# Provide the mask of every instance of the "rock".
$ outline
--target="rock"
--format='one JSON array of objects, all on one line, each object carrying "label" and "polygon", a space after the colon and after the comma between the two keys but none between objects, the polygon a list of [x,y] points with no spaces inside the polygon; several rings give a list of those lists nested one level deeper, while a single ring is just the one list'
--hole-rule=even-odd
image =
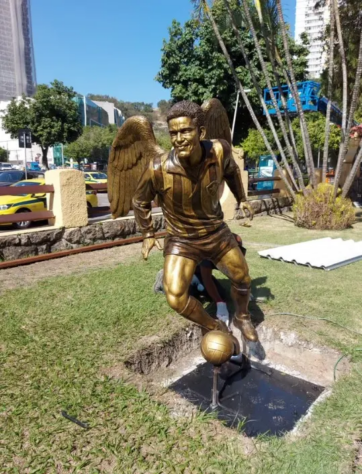
[{"label": "rock", "polygon": [[255,213],[260,213],[261,211],[261,209],[262,201],[258,200],[254,200],[250,202],[250,204]]},{"label": "rock", "polygon": [[95,224],[87,226],[81,228],[82,239],[82,243],[87,244],[91,244],[96,241],[104,240],[103,229],[102,231],[102,226],[98,224]]},{"label": "rock", "polygon": [[30,238],[28,234],[20,234],[19,237],[20,245],[22,246],[26,246],[31,244]]},{"label": "rock", "polygon": [[70,243],[64,240],[62,240],[58,242],[51,246],[51,253],[60,251],[72,249],[73,247]]},{"label": "rock", "polygon": [[33,245],[34,246],[23,246],[25,247],[17,246],[10,246],[3,249],[2,252],[4,260],[14,260],[22,258],[24,258],[37,255],[38,251],[37,247]]},{"label": "rock", "polygon": [[0,248],[4,248],[18,245],[20,244],[20,240],[18,235],[10,235],[12,236],[1,237],[0,240]]},{"label": "rock", "polygon": [[120,235],[121,231],[121,227],[120,225],[122,221],[118,221],[114,220],[115,221],[109,221],[102,223],[103,232],[105,239],[113,240]]},{"label": "rock", "polygon": [[42,255],[45,254],[50,253],[50,245],[49,243],[45,243],[47,244],[40,245],[36,248],[38,248],[38,255]]},{"label": "rock", "polygon": [[61,229],[56,229],[51,231],[39,232],[34,232],[29,234],[30,240],[32,244],[39,245],[47,243],[51,244],[60,240],[62,237],[64,231],[61,227]]},{"label": "rock", "polygon": [[77,244],[81,243],[82,239],[82,234],[80,228],[72,228],[70,229],[65,229],[63,236],[63,239],[71,243],[72,244]]}]

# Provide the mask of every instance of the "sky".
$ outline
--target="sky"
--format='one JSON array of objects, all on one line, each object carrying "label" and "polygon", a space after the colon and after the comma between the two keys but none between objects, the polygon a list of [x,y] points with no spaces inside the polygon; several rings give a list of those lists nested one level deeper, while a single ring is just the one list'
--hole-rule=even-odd
[{"label": "sky", "polygon": [[[160,99],[170,99],[170,91],[165,89],[154,79],[160,67],[162,41],[168,38],[168,29],[174,18],[182,24],[191,17],[192,5],[191,0],[31,0],[33,34],[37,79],[37,83],[49,83],[53,80],[57,79],[74,88],[78,93],[86,95],[90,93],[110,95],[125,101],[153,103],[155,106]],[[295,12],[295,0],[283,0],[285,18],[294,30]]]}]

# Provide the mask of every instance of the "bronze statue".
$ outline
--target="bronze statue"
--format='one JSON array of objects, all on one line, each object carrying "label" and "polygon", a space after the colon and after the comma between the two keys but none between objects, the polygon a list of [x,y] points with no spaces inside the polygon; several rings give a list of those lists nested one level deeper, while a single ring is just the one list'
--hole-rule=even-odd
[{"label": "bronze statue", "polygon": [[[188,290],[197,264],[202,260],[211,260],[231,281],[231,293],[235,306],[234,324],[248,341],[258,341],[258,335],[250,319],[248,308],[251,281],[246,261],[234,237],[224,221],[218,194],[219,187],[224,179],[235,196],[237,205],[250,210],[243,187],[239,169],[232,156],[230,130],[226,112],[219,101],[213,99],[204,104],[203,108],[189,101],[179,102],[170,109],[167,119],[173,150],[165,153],[158,147],[150,124],[144,117],[132,117],[125,122],[113,144],[109,160],[108,177],[109,196],[113,218],[128,214],[132,204],[136,220],[143,234],[142,255],[146,259],[153,246],[162,247],[154,236],[151,212],[152,201],[157,198],[164,215],[167,233],[164,246],[164,287],[168,303],[176,312],[207,330],[217,329],[228,333],[228,327],[221,321],[213,319],[205,310],[200,302],[189,295]],[[207,139],[216,136],[223,139]]]}]

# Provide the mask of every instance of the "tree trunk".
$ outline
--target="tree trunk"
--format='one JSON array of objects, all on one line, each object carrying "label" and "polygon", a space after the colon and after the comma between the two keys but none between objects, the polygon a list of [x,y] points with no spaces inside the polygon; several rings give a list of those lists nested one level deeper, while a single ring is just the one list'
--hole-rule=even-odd
[{"label": "tree trunk", "polygon": [[[286,101],[283,93],[281,84],[280,77],[276,63],[276,56],[280,57],[279,56],[275,43],[274,35],[272,28],[269,33],[266,30],[261,7],[260,2],[255,3],[260,21],[264,42],[265,40],[266,49],[269,59],[279,92],[285,117],[285,122],[289,132],[293,149],[294,155],[298,162],[298,167],[300,168],[299,164],[298,153],[293,129],[292,128]],[[246,0],[242,0],[244,8],[246,15],[248,12],[250,17],[250,11],[249,4],[244,1]],[[301,186],[303,190],[304,180],[302,180],[303,186]]]},{"label": "tree trunk", "polygon": [[299,117],[306,162],[310,181],[314,188],[316,185],[316,181],[313,158],[310,140],[304,113],[298,92],[297,85],[289,49],[287,33],[282,10],[281,0],[276,0],[277,7],[283,42],[285,55],[288,67],[288,72],[290,76],[289,86],[290,88],[297,107]]},{"label": "tree trunk", "polygon": [[334,197],[336,197],[338,191],[338,187],[341,174],[344,157],[343,155],[344,145],[345,140],[347,131],[346,129],[347,115],[347,100],[348,88],[347,65],[342,31],[339,12],[338,0],[330,0],[334,2],[334,13],[338,38],[340,55],[341,55],[342,75],[342,138],[340,146],[335,175],[334,192]]},{"label": "tree trunk", "polygon": [[327,168],[329,147],[330,125],[330,121],[332,98],[333,77],[334,63],[334,43],[335,31],[334,8],[334,2],[330,0],[330,26],[329,49],[329,55],[328,82],[327,96],[328,100],[326,116],[325,135],[325,139],[323,151],[322,178],[322,184],[326,181]]},{"label": "tree trunk", "polygon": [[202,4],[211,23],[216,37],[219,43],[221,49],[229,66],[235,81],[238,86],[246,106],[252,118],[255,125],[263,139],[264,143],[270,154],[279,172],[281,177],[285,183],[288,190],[291,196],[295,197],[295,193],[290,184],[288,180],[285,176],[281,167],[261,126],[254,112],[249,100],[241,83],[238,77],[234,66],[231,58],[226,47],[214,18],[212,12],[207,3],[207,0],[202,0]]},{"label": "tree trunk", "polygon": [[[264,60],[259,41],[257,37],[249,9],[249,6],[246,0],[242,0],[244,11],[248,26],[253,37],[260,64],[266,80],[272,100],[274,108],[276,109],[277,116],[289,154],[298,178],[300,189],[304,190],[305,188],[301,171],[289,139],[288,133],[286,129],[274,92],[273,92],[269,74]],[[257,91],[268,121],[269,125],[272,130],[275,139],[274,132],[275,128],[264,100],[263,93],[254,74],[254,70],[248,58],[238,30],[235,24],[230,6],[228,0],[224,0],[235,34],[246,64],[251,74],[254,86]],[[281,153],[282,158],[287,170],[292,177],[292,181],[298,191],[298,188],[295,183],[293,174],[285,157],[284,151],[278,139],[277,143],[279,150],[282,149],[283,153]]]},{"label": "tree trunk", "polygon": [[49,169],[47,153],[48,153],[48,148],[50,147],[41,147],[42,153],[42,164],[47,170]]},{"label": "tree trunk", "polygon": [[341,157],[342,155],[341,162],[340,173],[341,175],[343,163],[347,152],[350,139],[351,127],[352,127],[355,111],[358,103],[362,72],[362,31],[361,29],[359,50],[357,66],[355,80],[350,107],[344,140],[341,144],[342,146]]},{"label": "tree trunk", "polygon": [[357,172],[362,160],[362,139],[361,142],[360,147],[354,162],[352,169],[349,174],[343,187],[342,194],[343,197],[346,197],[354,181]]}]

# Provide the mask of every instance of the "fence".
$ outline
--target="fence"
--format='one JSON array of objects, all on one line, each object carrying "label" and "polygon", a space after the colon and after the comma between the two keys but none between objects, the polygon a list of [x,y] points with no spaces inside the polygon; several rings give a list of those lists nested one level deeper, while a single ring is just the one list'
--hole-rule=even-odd
[{"label": "fence", "polygon": [[[46,204],[44,211],[39,211],[29,212],[26,204],[19,203],[20,208],[15,214],[0,215],[0,224],[10,224],[29,221],[31,222],[51,219],[54,218],[53,211],[46,210]],[[18,186],[0,187],[0,196],[20,196],[24,195],[34,197],[40,194],[45,196],[46,193],[54,193],[54,189],[53,185],[29,185],[27,186]]]},{"label": "fence", "polygon": [[[260,190],[250,189],[248,191],[248,197],[264,195],[279,194],[280,194],[281,190],[282,189],[276,188],[272,188],[274,189],[264,189]],[[249,178],[248,182],[249,186],[255,184],[263,182],[270,182],[281,181],[281,177],[265,177],[263,178]]]}]

